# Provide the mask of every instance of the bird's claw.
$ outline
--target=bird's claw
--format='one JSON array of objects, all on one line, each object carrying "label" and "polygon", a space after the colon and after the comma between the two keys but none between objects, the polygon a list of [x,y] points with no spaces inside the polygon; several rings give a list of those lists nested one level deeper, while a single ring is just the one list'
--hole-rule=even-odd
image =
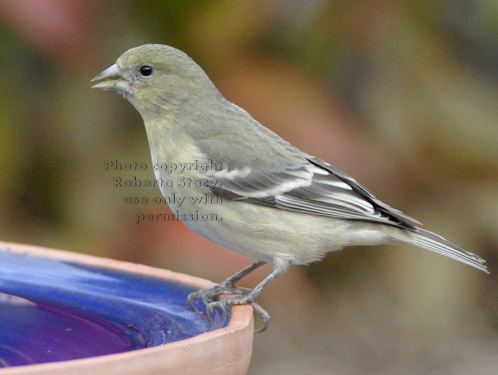
[{"label": "bird's claw", "polygon": [[[233,305],[251,304],[253,308],[261,317],[263,324],[261,328],[255,331],[259,333],[265,331],[268,327],[271,319],[269,313],[260,306],[250,294],[244,294],[246,295],[241,295],[226,297],[219,297],[219,300],[215,301],[210,301],[207,303],[205,303],[206,307],[206,315],[209,321],[214,325],[213,313],[216,308],[218,308],[225,314],[229,314],[229,308]],[[204,298],[201,297],[203,301],[204,303]],[[195,311],[199,311],[196,308]]]},{"label": "bird's claw", "polygon": [[214,324],[214,320],[213,319],[212,314],[215,308],[217,307],[227,316],[228,312],[224,302],[221,302],[224,300],[221,301],[215,301],[211,302],[206,305],[206,314],[209,321],[213,324]]},{"label": "bird's claw", "polygon": [[194,305],[195,299],[198,298],[198,297],[194,294],[198,292],[193,292],[195,293],[190,293],[187,298],[189,307],[195,312],[200,313],[201,313]]},{"label": "bird's claw", "polygon": [[252,305],[253,309],[259,313],[261,317],[262,323],[263,321],[263,326],[255,331],[257,333],[261,333],[265,331],[268,327],[270,323],[271,319],[270,314],[259,305],[256,301],[252,301]]},{"label": "bird's claw", "polygon": [[194,305],[195,299],[201,299],[205,306],[206,315],[209,321],[214,324],[213,314],[216,308],[220,309],[223,314],[228,314],[231,306],[234,305],[251,304],[253,308],[261,317],[264,326],[254,332],[263,332],[268,328],[270,321],[270,314],[259,305],[256,301],[257,296],[252,289],[235,286],[233,283],[222,283],[209,288],[207,288],[188,294],[188,303],[191,309],[196,312],[201,313]]},{"label": "bird's claw", "polygon": [[220,295],[225,294],[229,294],[248,295],[252,290],[248,288],[239,287],[232,284],[221,283],[210,288],[201,289],[188,295],[188,303],[190,307],[193,311],[201,313],[194,305],[195,299],[200,298],[204,304],[204,305],[208,306],[214,299]]}]

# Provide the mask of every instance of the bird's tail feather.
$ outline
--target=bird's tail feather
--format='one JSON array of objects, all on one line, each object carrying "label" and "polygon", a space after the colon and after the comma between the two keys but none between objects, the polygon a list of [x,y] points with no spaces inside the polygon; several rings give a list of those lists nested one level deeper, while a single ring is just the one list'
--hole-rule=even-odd
[{"label": "bird's tail feather", "polygon": [[434,233],[424,230],[420,228],[416,228],[416,231],[411,232],[411,238],[402,238],[396,237],[396,240],[405,243],[417,246],[424,249],[429,250],[456,260],[476,268],[484,272],[489,273],[488,269],[484,264],[486,261],[482,258],[448,241],[442,237]]}]

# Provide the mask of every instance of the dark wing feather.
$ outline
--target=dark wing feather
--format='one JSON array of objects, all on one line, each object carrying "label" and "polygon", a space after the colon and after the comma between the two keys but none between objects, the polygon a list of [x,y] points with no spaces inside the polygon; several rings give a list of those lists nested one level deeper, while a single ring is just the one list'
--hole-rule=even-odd
[{"label": "dark wing feather", "polygon": [[278,171],[266,171],[245,169],[241,170],[221,171],[214,173],[218,182],[213,190],[217,194],[224,199],[240,200],[287,210],[342,219],[372,221],[412,229],[416,228],[409,222],[418,223],[416,220],[376,199],[370,192],[345,173],[319,159],[308,157],[299,165],[288,166]]}]

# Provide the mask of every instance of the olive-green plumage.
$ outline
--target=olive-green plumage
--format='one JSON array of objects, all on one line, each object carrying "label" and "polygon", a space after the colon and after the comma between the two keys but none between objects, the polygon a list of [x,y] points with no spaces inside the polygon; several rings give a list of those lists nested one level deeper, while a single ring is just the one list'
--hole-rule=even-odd
[{"label": "olive-green plumage", "polygon": [[[118,58],[117,62],[93,79],[102,81],[93,87],[119,92],[136,108],[144,119],[153,163],[211,163],[221,167],[204,173],[194,170],[172,173],[156,170],[156,177],[173,179],[173,186],[160,188],[164,196],[186,197],[182,204],[173,203],[169,206],[182,218],[195,211],[217,220],[184,220],[192,230],[223,246],[257,260],[253,266],[209,290],[197,292],[189,300],[200,296],[208,306],[208,313],[214,308],[250,302],[262,315],[266,324],[270,317],[255,301],[262,288],[291,264],[304,264],[319,260],[328,252],[352,245],[373,245],[395,241],[411,244],[455,259],[487,272],[483,259],[432,233],[416,227],[417,221],[378,200],[366,189],[345,173],[293,146],[252,118],[247,112],[224,98],[201,68],[183,52],[167,45],[149,44],[131,49]],[[264,262],[271,262],[274,266],[273,272],[252,290],[236,288],[234,282]],[[216,181],[216,186],[209,185],[185,188],[180,182],[182,178]],[[196,204],[201,197],[212,196],[221,199],[221,203]],[[238,296],[226,297],[216,302],[211,300],[215,295],[234,291]]]}]

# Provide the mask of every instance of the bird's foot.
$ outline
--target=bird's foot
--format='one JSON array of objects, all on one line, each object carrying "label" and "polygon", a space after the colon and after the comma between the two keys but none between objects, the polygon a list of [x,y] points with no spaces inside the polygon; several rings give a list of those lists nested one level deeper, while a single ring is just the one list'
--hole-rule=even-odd
[{"label": "bird's foot", "polygon": [[206,314],[209,321],[214,324],[213,313],[216,308],[219,308],[224,314],[228,314],[231,306],[234,305],[251,304],[254,310],[260,314],[263,323],[263,327],[255,332],[263,332],[268,328],[270,321],[270,314],[259,305],[256,301],[257,294],[256,296],[252,289],[240,287],[229,283],[221,283],[210,288],[202,289],[196,292],[189,294],[188,298],[188,302],[191,309],[197,312],[201,312],[194,306],[195,299],[200,298],[206,306]]},{"label": "bird's foot", "polygon": [[195,299],[199,298],[207,306],[215,300],[219,296],[223,294],[234,294],[243,296],[249,294],[252,290],[247,288],[239,287],[232,283],[227,282],[223,282],[210,288],[201,289],[188,295],[188,303],[191,309],[197,312],[201,312],[194,306]]},{"label": "bird's foot", "polygon": [[233,305],[251,304],[254,310],[260,314],[264,326],[255,332],[261,332],[265,331],[268,327],[271,319],[269,313],[260,306],[256,301],[256,296],[254,296],[250,293],[244,295],[224,296],[219,297],[219,299],[215,301],[212,301],[206,304],[206,314],[211,323],[214,323],[212,317],[213,312],[215,308],[219,308],[223,313],[228,314],[229,308]]}]

